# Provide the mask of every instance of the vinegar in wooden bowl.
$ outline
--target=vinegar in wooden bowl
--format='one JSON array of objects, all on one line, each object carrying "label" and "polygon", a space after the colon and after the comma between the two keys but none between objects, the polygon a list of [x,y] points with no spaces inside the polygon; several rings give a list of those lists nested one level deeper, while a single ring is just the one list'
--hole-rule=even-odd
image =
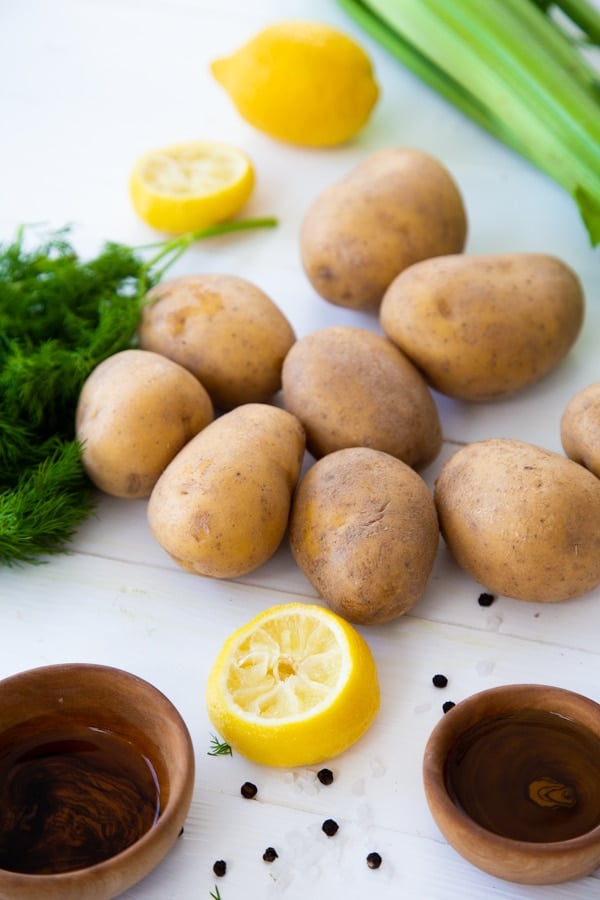
[{"label": "vinegar in wooden bowl", "polygon": [[478,868],[509,881],[536,884],[558,883],[587,875],[600,865],[600,705],[583,696],[560,688],[539,685],[506,685],[473,695],[452,708],[432,732],[424,754],[423,773],[426,796],[434,819],[451,845]]},{"label": "vinegar in wooden bowl", "polygon": [[85,664],[67,664],[35,668],[0,681],[0,896],[18,900],[106,900],[116,897],[148,874],[172,847],[182,828],[191,800],[194,777],[194,757],[188,729],[169,699],[145,681],[119,669]]}]

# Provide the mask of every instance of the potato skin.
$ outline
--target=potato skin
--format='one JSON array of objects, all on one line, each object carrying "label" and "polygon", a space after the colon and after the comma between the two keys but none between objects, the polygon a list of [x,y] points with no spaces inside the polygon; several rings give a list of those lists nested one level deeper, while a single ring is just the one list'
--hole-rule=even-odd
[{"label": "potato skin", "polygon": [[362,446],[384,451],[416,468],[427,465],[439,454],[442,438],[439,415],[435,402],[423,378],[406,356],[384,337],[364,329],[348,326],[330,326],[300,338],[286,356],[282,371],[283,398],[285,407],[299,418],[306,430],[308,450],[317,458],[331,452],[353,446]]},{"label": "potato skin", "polygon": [[258,568],[272,556],[281,542],[287,527],[292,493],[299,475],[305,447],[304,433],[298,420],[285,410],[264,404],[245,404],[221,416],[185,446],[163,473],[152,492],[148,506],[148,521],[152,532],[165,551],[183,568],[197,574],[218,578],[237,577]]},{"label": "potato skin", "polygon": [[302,221],[300,237],[302,262],[306,275],[316,291],[331,303],[348,308],[365,310],[378,308],[387,287],[400,272],[417,261],[433,256],[462,252],[466,241],[467,219],[461,195],[453,177],[437,159],[417,149],[395,147],[380,150],[368,156],[343,179],[325,189],[311,204]]},{"label": "potato skin", "polygon": [[469,401],[481,402],[511,395],[538,381],[559,363],[572,347],[582,327],[584,312],[584,297],[579,279],[571,269],[555,257],[539,254],[516,253],[481,255],[454,255],[423,261],[409,268],[395,279],[386,292],[380,308],[380,320],[384,333],[411,358],[434,389],[449,396]]},{"label": "potato skin", "polygon": [[200,382],[187,370],[161,355],[146,350],[132,349],[116,353],[99,364],[87,378],[81,390],[76,412],[76,436],[84,445],[82,458],[83,466],[93,483],[105,493],[128,499],[147,497],[164,469],[184,445],[214,419],[213,407],[209,395]]},{"label": "potato skin", "polygon": [[431,493],[420,476],[404,463],[388,454],[366,448],[348,448],[330,454],[311,466],[298,485],[292,507],[289,536],[291,549],[295,560],[313,586],[334,611],[351,621],[360,624],[376,624],[394,619],[409,611],[423,593],[435,560],[439,535],[437,516]]},{"label": "potato skin", "polygon": [[435,483],[434,496],[442,535],[456,562],[478,582],[489,590],[519,600],[538,602],[562,601],[583,595],[600,584],[600,481],[584,468],[560,455],[524,442],[508,439],[490,439],[469,444],[454,454],[444,465]]},{"label": "potato skin", "polygon": [[575,462],[580,464],[600,478],[600,382],[594,382],[575,394],[568,403],[563,412],[560,423],[561,442],[566,455]]},{"label": "potato skin", "polygon": [[295,334],[285,315],[268,296],[251,282],[233,275],[203,274],[178,277],[161,282],[148,293],[148,305],[144,308],[138,333],[140,346],[163,354],[191,371],[206,387],[216,407],[224,411],[249,402],[266,402],[279,391],[281,384],[281,367],[285,356],[295,339]]}]

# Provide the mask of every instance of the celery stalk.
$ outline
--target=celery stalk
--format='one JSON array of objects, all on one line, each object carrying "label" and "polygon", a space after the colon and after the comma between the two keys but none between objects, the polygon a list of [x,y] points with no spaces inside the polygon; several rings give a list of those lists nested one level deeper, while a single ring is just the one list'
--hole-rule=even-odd
[{"label": "celery stalk", "polygon": [[485,109],[451,77],[412,45],[403,39],[401,35],[390,27],[364,4],[355,0],[339,0],[340,4],[345,7],[355,20],[393,55],[401,61],[421,79],[437,92],[472,118],[482,127],[490,129],[489,117]]},{"label": "celery stalk", "polygon": [[[564,71],[546,51],[546,45],[522,22],[517,9],[524,7],[523,0],[502,0],[504,8],[501,16],[495,15],[493,4],[481,4],[479,0],[462,0],[459,15],[451,14],[455,7],[440,0],[433,0],[432,7],[447,10],[449,26],[453,29],[461,27],[465,19],[470,22],[476,14],[482,30],[469,29],[463,34],[478,58],[485,59],[496,71],[511,101],[506,110],[510,114],[518,105],[526,125],[530,111],[556,139],[561,151],[567,134],[570,147],[577,157],[588,161],[595,182],[599,184],[597,168],[600,164],[600,106],[577,82],[567,81]],[[578,177],[587,180],[585,169],[578,170]],[[522,53],[523,46],[534,52]],[[516,13],[509,20],[508,12]]]},{"label": "celery stalk", "polygon": [[352,16],[404,64],[457,107],[568,190],[577,203],[592,244],[600,243],[600,117],[599,76],[560,30],[531,0],[361,0],[338,0]]},{"label": "celery stalk", "polygon": [[549,1],[544,4],[547,9],[556,6],[560,8],[571,21],[581,29],[589,42],[596,45],[600,45],[600,11],[585,0],[556,0],[556,2]]}]

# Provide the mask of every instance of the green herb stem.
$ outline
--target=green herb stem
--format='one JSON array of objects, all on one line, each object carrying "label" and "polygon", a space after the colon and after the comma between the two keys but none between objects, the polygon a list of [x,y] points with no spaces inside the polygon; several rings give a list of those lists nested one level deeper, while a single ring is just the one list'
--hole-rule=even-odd
[{"label": "green herb stem", "polygon": [[[271,228],[277,226],[277,219],[273,217],[263,217],[265,218],[244,219],[221,223],[175,237],[157,245],[149,245],[160,247],[159,252],[146,262],[147,271],[153,271],[158,281],[162,278],[167,270],[187,251],[190,246],[198,241],[231,233],[262,228]],[[156,267],[164,260],[163,267],[157,270]]]},{"label": "green herb stem", "polygon": [[211,748],[206,755],[212,756],[227,755],[232,756],[232,748],[228,743],[220,740],[217,736],[213,734],[210,739],[210,744]]}]

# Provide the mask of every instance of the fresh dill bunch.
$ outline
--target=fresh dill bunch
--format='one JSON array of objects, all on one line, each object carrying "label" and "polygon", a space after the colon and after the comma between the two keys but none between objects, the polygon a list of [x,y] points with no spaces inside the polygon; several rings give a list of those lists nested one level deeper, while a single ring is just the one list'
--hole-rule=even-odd
[{"label": "fresh dill bunch", "polygon": [[83,382],[91,370],[83,351],[66,348],[57,340],[48,340],[36,347],[26,347],[16,340],[12,342],[2,362],[0,370],[0,431],[3,425],[12,432],[13,439],[18,439],[17,429],[42,441],[50,436],[59,434],[69,438],[74,435],[73,405],[79,394]]},{"label": "fresh dill bunch", "polygon": [[[75,413],[82,386],[95,367],[109,356],[133,346],[147,292],[194,241],[239,230],[275,226],[276,220],[267,217],[225,223],[139,249],[107,241],[93,260],[81,260],[68,238],[68,228],[53,232],[32,249],[25,247],[25,228],[20,228],[13,242],[0,246],[0,565],[15,562],[34,562],[39,555],[63,551],[78,526],[93,510],[93,492],[82,466],[80,445],[75,438]],[[152,249],[154,253],[147,261],[141,251]]]},{"label": "fresh dill bunch", "polygon": [[21,231],[15,242],[0,251],[0,416],[3,422],[18,425],[42,438],[57,434],[72,438],[74,428],[73,409],[84,381],[96,365],[109,355],[130,346],[138,325],[142,299],[152,282],[145,263],[129,248],[107,243],[95,260],[83,263],[63,236],[51,239],[32,251],[25,250]]},{"label": "fresh dill bunch", "polygon": [[0,419],[0,493],[16,485],[19,480],[29,468],[37,465],[52,456],[63,444],[65,440],[63,436],[54,435],[44,440],[38,440],[35,431],[19,424],[15,425]]},{"label": "fresh dill bunch", "polygon": [[127,303],[128,296],[134,301],[139,293],[135,288],[146,271],[146,263],[130,248],[112,243],[105,244],[97,259],[83,262],[64,236],[52,237],[33,250],[27,250],[24,245],[24,232],[22,228],[9,246],[0,246],[0,334],[5,342],[7,338],[19,341],[24,347],[33,348],[48,340],[58,340],[64,348],[79,349],[87,343],[108,309],[117,310],[120,317],[135,303]]},{"label": "fresh dill bunch", "polygon": [[34,563],[40,555],[53,552],[64,545],[74,534],[80,523],[92,512],[93,502],[91,490],[82,468],[80,447],[76,441],[58,444],[53,453],[41,462],[26,469],[17,481],[15,488],[0,492],[0,564],[16,562]]},{"label": "fresh dill bunch", "polygon": [[31,252],[24,249],[22,231],[9,247],[0,247],[0,563],[11,559],[25,561],[71,539],[76,525],[90,513],[91,491],[82,469],[80,448],[75,442],[74,412],[82,385],[94,367],[107,356],[131,345],[139,320],[142,299],[152,281],[143,262],[131,249],[108,243],[94,261],[82,262],[62,234],[51,238]]}]

